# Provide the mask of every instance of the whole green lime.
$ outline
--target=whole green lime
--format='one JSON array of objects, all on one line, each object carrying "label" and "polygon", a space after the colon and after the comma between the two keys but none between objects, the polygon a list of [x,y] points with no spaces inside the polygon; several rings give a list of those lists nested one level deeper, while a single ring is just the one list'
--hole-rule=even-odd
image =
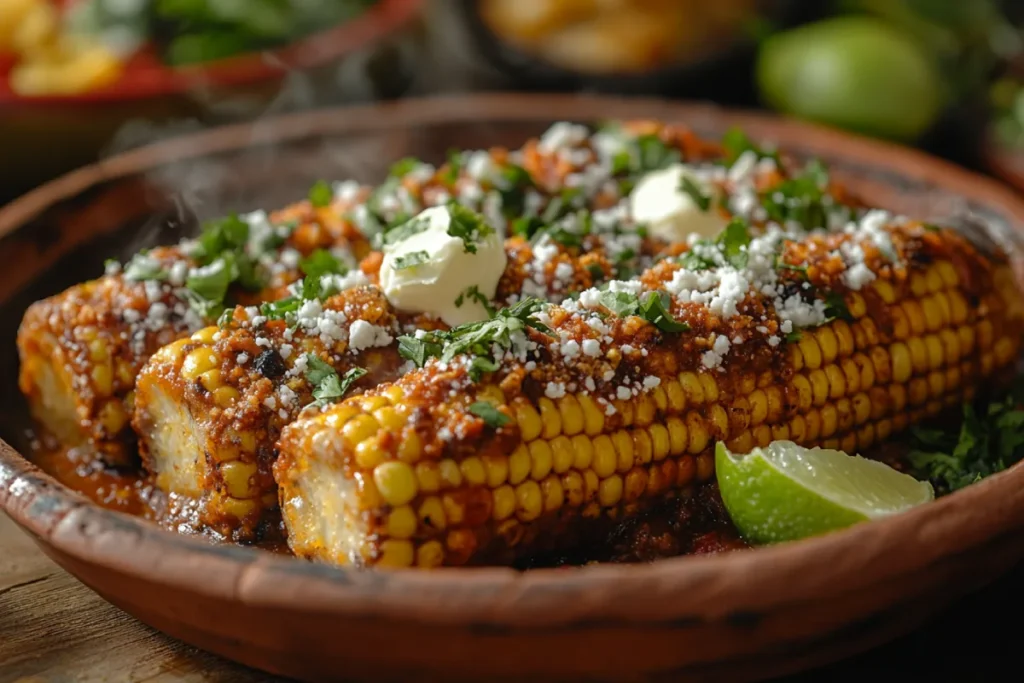
[{"label": "whole green lime", "polygon": [[773,35],[762,44],[756,67],[756,76],[762,99],[770,106],[786,114],[843,128],[863,134],[907,142],[917,139],[935,122],[944,105],[943,85],[938,67],[926,49],[912,37],[877,19],[865,16],[841,16],[812,23]]}]

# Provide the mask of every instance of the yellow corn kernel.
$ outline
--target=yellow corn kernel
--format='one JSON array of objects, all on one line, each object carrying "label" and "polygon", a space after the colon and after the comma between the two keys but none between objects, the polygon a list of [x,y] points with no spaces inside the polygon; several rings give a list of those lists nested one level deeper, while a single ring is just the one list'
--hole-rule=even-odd
[{"label": "yellow corn kernel", "polygon": [[134,385],[135,369],[133,368],[131,363],[119,358],[114,360],[115,366],[115,375],[122,385]]},{"label": "yellow corn kernel", "polygon": [[846,296],[846,300],[847,308],[851,315],[855,319],[860,318],[866,314],[866,302],[862,295],[857,292],[849,292]]},{"label": "yellow corn kernel", "polygon": [[217,326],[210,326],[200,330],[191,335],[190,340],[202,344],[211,344],[215,341],[214,337],[218,330]]},{"label": "yellow corn kernel", "polygon": [[893,382],[900,384],[904,383],[908,380],[912,373],[913,364],[911,358],[911,354],[906,344],[900,342],[896,342],[890,346],[889,353],[892,363],[892,378]]},{"label": "yellow corn kernel", "polygon": [[689,444],[688,451],[692,454],[696,454],[704,450],[708,443],[710,436],[704,423],[700,416],[693,412],[689,412],[686,417],[686,423],[689,436]]},{"label": "yellow corn kernel", "polygon": [[383,395],[386,396],[392,405],[396,405],[401,404],[405,397],[405,391],[400,386],[392,385],[383,391]]},{"label": "yellow corn kernel", "polygon": [[611,439],[617,455],[617,462],[616,469],[620,472],[625,472],[632,468],[634,462],[633,441],[628,431],[624,430],[618,430],[611,435]]},{"label": "yellow corn kernel", "polygon": [[447,524],[447,516],[443,505],[440,499],[436,496],[427,496],[420,505],[417,512],[419,523],[430,530],[440,531],[445,529]]},{"label": "yellow corn kernel", "polygon": [[710,403],[718,402],[719,394],[716,380],[711,374],[701,373],[698,377],[703,393],[703,398],[705,402]]},{"label": "yellow corn kernel", "polygon": [[790,440],[790,434],[789,425],[786,423],[771,424],[771,440],[780,441]]},{"label": "yellow corn kernel", "polygon": [[441,487],[440,467],[434,462],[420,462],[415,465],[415,470],[416,478],[419,490],[425,493],[435,493],[439,491]]},{"label": "yellow corn kernel", "polygon": [[852,403],[849,398],[843,397],[835,402],[835,408],[838,418],[838,431],[845,432],[853,428],[855,416]]},{"label": "yellow corn kernel", "polygon": [[605,417],[603,411],[590,396],[581,394],[577,397],[584,416],[584,430],[587,435],[591,436],[595,436],[601,433],[603,429]]},{"label": "yellow corn kernel", "polygon": [[413,511],[411,507],[407,505],[403,505],[392,510],[388,516],[387,523],[387,533],[389,537],[397,539],[408,539],[414,534],[417,528],[417,515]]},{"label": "yellow corn kernel", "polygon": [[98,414],[98,419],[106,434],[113,436],[121,431],[127,424],[129,419],[122,404],[119,400],[113,399],[104,403]]},{"label": "yellow corn kernel", "polygon": [[378,489],[371,474],[357,471],[354,475],[358,500],[361,508],[365,510],[376,510],[385,505],[385,502]]},{"label": "yellow corn kernel", "polygon": [[229,407],[235,403],[239,398],[240,394],[234,387],[228,386],[221,386],[212,391],[212,397],[214,402],[218,407],[225,408]]},{"label": "yellow corn kernel", "polygon": [[421,545],[416,552],[416,567],[427,569],[439,567],[443,564],[445,551],[443,546],[438,540],[431,540]]},{"label": "yellow corn kernel", "polygon": [[503,485],[494,490],[493,497],[492,518],[497,521],[502,521],[512,516],[516,509],[517,499],[515,489],[511,486],[507,485]]},{"label": "yellow corn kernel", "polygon": [[936,332],[944,326],[943,313],[937,301],[934,297],[929,297],[921,300],[921,305],[923,312],[925,327],[927,331]]},{"label": "yellow corn kernel", "polygon": [[798,343],[804,360],[804,366],[811,370],[819,368],[822,363],[822,353],[817,341],[813,335],[806,334],[802,335]]},{"label": "yellow corn kernel", "polygon": [[543,501],[543,507],[545,512],[552,512],[558,510],[563,506],[565,499],[565,494],[559,476],[552,475],[547,478],[540,484]]},{"label": "yellow corn kernel", "polygon": [[857,392],[860,388],[860,371],[855,361],[851,358],[844,358],[840,364],[840,368],[843,374],[846,390],[851,393]]},{"label": "yellow corn kernel", "polygon": [[629,426],[633,424],[634,418],[634,412],[632,400],[625,401],[617,400],[613,402],[613,404],[616,411],[620,417],[622,426]]},{"label": "yellow corn kernel", "polygon": [[923,340],[925,347],[928,368],[934,370],[942,366],[944,361],[943,346],[938,335],[928,335]]},{"label": "yellow corn kernel", "polygon": [[407,416],[394,407],[388,406],[376,409],[373,413],[374,418],[377,420],[383,430],[396,433],[401,431],[407,421]]},{"label": "yellow corn kernel", "polygon": [[376,566],[381,567],[403,568],[411,566],[414,560],[414,551],[412,543],[406,540],[387,539],[380,544],[380,554],[376,562]]},{"label": "yellow corn kernel", "polygon": [[593,456],[593,444],[592,439],[588,436],[582,434],[574,436],[571,440],[574,453],[573,467],[580,471],[584,471],[590,468]]},{"label": "yellow corn kernel", "polygon": [[[714,457],[712,453],[703,453],[696,457],[696,476],[699,481],[704,482],[708,481],[714,477]],[[765,430],[769,431],[767,425],[761,425]]]},{"label": "yellow corn kernel", "polygon": [[939,371],[932,371],[927,377],[926,381],[930,397],[934,399],[941,397],[945,390],[945,376],[943,372]]},{"label": "yellow corn kernel", "polygon": [[651,391],[651,396],[658,411],[665,413],[668,408],[668,400],[664,385],[666,383],[661,383]]},{"label": "yellow corn kernel", "polygon": [[513,407],[515,418],[523,441],[528,442],[533,440],[539,437],[543,428],[540,414],[536,410],[530,403],[524,400],[518,400]]},{"label": "yellow corn kernel", "polygon": [[854,422],[859,425],[865,422],[870,418],[871,408],[870,399],[866,393],[861,392],[854,395],[851,402],[854,414]]},{"label": "yellow corn kernel", "polygon": [[846,358],[854,353],[854,339],[852,331],[848,323],[840,318],[831,323],[832,330],[835,334],[839,358]]},{"label": "yellow corn kernel", "polygon": [[903,307],[897,306],[891,309],[892,322],[893,328],[893,336],[898,340],[905,340],[911,335],[911,331],[909,322]]},{"label": "yellow corn kernel", "polygon": [[564,473],[572,467],[575,456],[571,440],[565,435],[553,439],[550,443],[552,454],[552,468],[555,473],[560,474]]},{"label": "yellow corn kernel", "polygon": [[[676,416],[671,416],[665,422],[665,428],[668,434],[669,440],[669,452],[673,455],[678,455],[686,451],[688,443],[688,434],[683,420]],[[647,443],[652,444],[652,440],[647,436],[648,432],[637,432],[647,437]],[[646,464],[651,458],[640,460],[641,464]]]},{"label": "yellow corn kernel", "polygon": [[418,461],[422,453],[422,440],[419,434],[412,428],[405,429],[397,448],[397,455],[400,460],[407,463],[412,464]]},{"label": "yellow corn kernel", "polygon": [[893,414],[898,414],[903,412],[907,404],[908,396],[907,386],[903,384],[891,384],[888,388],[889,399]]},{"label": "yellow corn kernel", "polygon": [[891,283],[886,280],[876,279],[870,284],[884,303],[889,304],[893,304],[896,299],[896,293]]},{"label": "yellow corn kernel", "polygon": [[684,372],[679,375],[678,379],[686,397],[687,403],[697,405],[704,403],[704,392],[702,384],[696,374],[692,372]]},{"label": "yellow corn kernel", "polygon": [[583,475],[585,499],[588,501],[596,501],[599,491],[600,479],[592,468],[582,472]]},{"label": "yellow corn kernel", "polygon": [[946,291],[949,300],[950,310],[950,320],[953,325],[961,325],[967,320],[969,308],[963,295],[956,289]]},{"label": "yellow corn kernel", "polygon": [[465,518],[465,508],[461,501],[451,494],[446,493],[441,496],[442,506],[444,510],[447,523],[453,526],[457,526],[463,523]]},{"label": "yellow corn kernel", "polygon": [[961,358],[969,355],[974,351],[975,331],[973,327],[968,325],[958,327],[957,332],[961,349]]},{"label": "yellow corn kernel", "polygon": [[112,369],[109,364],[99,364],[94,366],[90,374],[93,384],[93,388],[97,395],[104,397],[112,395],[113,385]]},{"label": "yellow corn kernel", "polygon": [[358,466],[363,469],[371,470],[383,462],[387,459],[387,453],[381,449],[377,441],[372,439],[368,439],[357,444],[355,448],[355,459]]},{"label": "yellow corn kernel", "polygon": [[509,457],[509,472],[508,479],[510,484],[515,485],[520,483],[528,477],[532,467],[532,462],[530,454],[525,443],[520,443]]},{"label": "yellow corn kernel", "polygon": [[448,459],[443,459],[438,464],[442,488],[451,489],[459,488],[462,484],[462,475],[459,466],[454,460]]},{"label": "yellow corn kernel", "polygon": [[955,267],[950,261],[937,261],[932,267],[940,277],[943,285],[947,288],[955,288],[959,283],[959,277]]},{"label": "yellow corn kernel", "polygon": [[562,429],[561,422],[561,417],[558,409],[552,400],[546,397],[541,397],[538,401],[542,426],[542,435],[544,439],[551,439],[560,434]]},{"label": "yellow corn kernel", "polygon": [[671,442],[668,430],[663,424],[653,424],[648,429],[648,433],[651,439],[652,447],[652,457],[654,461],[660,461],[664,460],[671,450]]},{"label": "yellow corn kernel", "polygon": [[814,334],[822,355],[822,363],[826,365],[830,364],[835,360],[838,355],[838,341],[834,332],[831,326],[827,325],[818,329]]},{"label": "yellow corn kernel", "polygon": [[616,471],[617,463],[617,456],[613,443],[608,435],[603,434],[596,437],[593,441],[593,457],[592,466],[595,473],[602,479],[609,476]]},{"label": "yellow corn kernel", "polygon": [[374,436],[378,433],[380,426],[376,419],[372,415],[364,414],[356,416],[344,425],[341,431],[346,442],[349,446],[354,448],[357,444]]},{"label": "yellow corn kernel", "polygon": [[87,344],[89,359],[95,363],[105,362],[110,358],[108,346],[106,340],[98,338],[91,341]]},{"label": "yellow corn kernel", "polygon": [[249,499],[241,499],[230,497],[226,497],[220,501],[220,508],[226,515],[240,520],[245,518],[255,512],[258,508],[258,501]]},{"label": "yellow corn kernel", "polygon": [[806,444],[807,440],[806,436],[807,432],[807,428],[806,421],[803,415],[798,414],[789,421],[790,433],[790,439],[799,444]]},{"label": "yellow corn kernel", "polygon": [[763,390],[757,389],[747,397],[750,407],[750,425],[758,425],[766,419],[768,411],[768,402],[767,397]]},{"label": "yellow corn kernel", "polygon": [[598,499],[602,507],[609,507],[615,505],[621,500],[623,491],[623,478],[617,474],[602,480],[599,486],[599,494]]},{"label": "yellow corn kernel", "polygon": [[578,434],[584,430],[584,415],[583,410],[575,396],[571,395],[567,395],[558,400],[558,406],[559,412],[561,419],[563,433],[567,436],[572,436]]},{"label": "yellow corn kernel", "polygon": [[915,272],[911,272],[909,279],[910,288],[912,295],[919,298],[926,295],[928,291],[927,282],[922,272]]},{"label": "yellow corn kernel", "polygon": [[485,471],[486,483],[488,487],[493,489],[504,483],[508,477],[509,469],[508,458],[500,454],[486,454],[480,457]]},{"label": "yellow corn kernel", "polygon": [[934,293],[940,291],[945,285],[943,276],[936,264],[929,268],[925,272],[925,276],[927,283],[927,289],[928,293]]},{"label": "yellow corn kernel", "polygon": [[528,480],[517,486],[515,491],[516,497],[516,515],[519,520],[525,522],[531,521],[540,516],[543,508],[543,496],[539,485],[536,481]]},{"label": "yellow corn kernel", "polygon": [[821,430],[822,422],[820,412],[816,409],[812,409],[806,413],[804,417],[806,426],[805,439],[808,442],[814,442],[819,438]]},{"label": "yellow corn kernel", "polygon": [[788,344],[789,356],[789,362],[795,372],[798,372],[804,368],[804,360],[798,344]]},{"label": "yellow corn kernel", "polygon": [[347,422],[360,413],[359,409],[355,405],[343,404],[334,409],[327,415],[326,424],[333,429],[340,430]]},{"label": "yellow corn kernel", "polygon": [[455,558],[464,558],[452,560],[457,564],[463,564],[472,554],[476,550],[477,544],[475,533],[470,529],[457,529],[449,532],[446,539],[446,544],[449,552],[454,554]]},{"label": "yellow corn kernel", "polygon": [[976,340],[979,349],[984,350],[988,349],[991,345],[993,341],[993,326],[992,321],[986,318],[980,321],[977,326],[976,333]]},{"label": "yellow corn kernel", "polygon": [[675,380],[671,380],[663,383],[669,409],[675,413],[680,413],[686,408],[686,395],[681,384]]},{"label": "yellow corn kernel", "polygon": [[414,498],[417,492],[417,479],[411,467],[406,463],[399,461],[389,461],[380,464],[373,470],[373,479],[381,495],[388,505],[395,507],[407,504]]},{"label": "yellow corn kernel", "polygon": [[478,399],[487,401],[499,406],[505,404],[505,395],[499,386],[491,384],[483,387],[478,394]]},{"label": "yellow corn kernel", "polygon": [[553,461],[553,455],[549,442],[542,439],[538,439],[529,443],[528,446],[531,462],[530,476],[537,481],[544,479],[551,472]]},{"label": "yellow corn kernel", "polygon": [[[759,447],[765,447],[770,443],[772,436],[772,431],[770,426],[765,423],[754,428],[751,433],[754,444]],[[703,456],[702,453],[698,458],[698,465],[700,461],[699,458]]]},{"label": "yellow corn kernel", "polygon": [[257,463],[248,463],[238,460],[225,463],[220,466],[220,473],[229,496],[240,499],[253,497],[257,493],[253,490],[252,479],[257,473]]},{"label": "yellow corn kernel", "polygon": [[360,409],[364,412],[368,413],[372,413],[390,404],[386,397],[377,395],[379,396],[371,396],[362,398],[359,402]]},{"label": "yellow corn kernel", "polygon": [[182,377],[188,381],[194,381],[203,373],[213,369],[218,365],[218,359],[214,351],[208,348],[202,347],[193,350],[186,355],[181,372]]},{"label": "yellow corn kernel", "polygon": [[635,399],[634,424],[639,427],[645,427],[653,422],[655,418],[657,410],[653,397],[648,394],[642,394]]},{"label": "yellow corn kernel", "polygon": [[[792,377],[787,390],[791,397],[791,400],[800,412],[810,409],[815,399],[815,393],[808,378],[804,374],[799,374]],[[749,424],[753,424],[753,420],[750,420]]]},{"label": "yellow corn kernel", "polygon": [[573,471],[569,471],[562,476],[561,481],[565,496],[569,506],[576,508],[582,505],[585,499],[584,481],[582,476],[579,472]]},{"label": "yellow corn kernel", "polygon": [[733,438],[727,441],[726,444],[729,450],[734,453],[741,454],[749,453],[753,446],[753,435],[748,431],[743,431]]},{"label": "yellow corn kernel", "polygon": [[487,476],[486,470],[484,464],[479,457],[472,456],[463,460],[459,465],[460,470],[464,481],[467,485],[474,486],[482,485],[486,482]]},{"label": "yellow corn kernel", "polygon": [[624,476],[623,483],[623,496],[626,503],[638,500],[646,490],[648,477],[646,470],[642,468],[633,468]]}]

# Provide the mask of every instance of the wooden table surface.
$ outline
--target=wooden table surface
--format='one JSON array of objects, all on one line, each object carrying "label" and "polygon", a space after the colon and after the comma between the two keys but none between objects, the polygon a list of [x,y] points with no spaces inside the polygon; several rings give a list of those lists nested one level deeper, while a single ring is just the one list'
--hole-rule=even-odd
[{"label": "wooden table surface", "polygon": [[[108,604],[46,558],[20,529],[0,512],[0,683],[272,683],[284,680],[247,669],[169,639]],[[998,683],[1023,680],[1018,653],[1024,630],[1020,616],[1024,603],[1024,566],[986,591],[967,600],[918,633],[863,656],[825,669],[785,679],[777,683],[862,683],[869,679],[965,683]]]}]

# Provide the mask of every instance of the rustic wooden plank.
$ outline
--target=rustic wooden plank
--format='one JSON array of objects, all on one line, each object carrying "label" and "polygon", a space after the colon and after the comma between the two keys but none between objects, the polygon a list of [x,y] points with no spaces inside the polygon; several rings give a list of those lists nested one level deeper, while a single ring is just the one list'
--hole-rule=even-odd
[{"label": "rustic wooden plank", "polygon": [[31,539],[0,512],[0,683],[273,683],[283,681],[233,664],[175,641],[147,627],[105,601],[58,567],[40,552]]}]

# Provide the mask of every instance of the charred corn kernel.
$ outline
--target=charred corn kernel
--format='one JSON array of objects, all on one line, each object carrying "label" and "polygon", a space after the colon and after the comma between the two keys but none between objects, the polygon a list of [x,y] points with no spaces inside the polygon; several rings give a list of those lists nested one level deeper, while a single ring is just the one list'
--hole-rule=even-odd
[{"label": "charred corn kernel", "polygon": [[379,464],[373,471],[373,479],[381,495],[388,505],[395,507],[407,504],[415,497],[417,490],[417,479],[411,467],[406,463],[399,461],[390,461]]},{"label": "charred corn kernel", "polygon": [[479,457],[472,456],[463,460],[459,465],[463,480],[467,485],[476,486],[482,485],[486,483],[487,477],[485,466]]},{"label": "charred corn kernel", "polygon": [[584,471],[590,468],[593,456],[593,443],[590,437],[583,435],[576,435],[571,440],[574,453],[573,467],[580,471]]},{"label": "charred corn kernel", "polygon": [[703,453],[696,457],[696,476],[698,480],[703,482],[708,481],[714,476],[714,456],[710,453]]},{"label": "charred corn kernel", "polygon": [[634,418],[634,412],[632,400],[627,401],[615,401],[613,405],[619,415],[622,426],[629,426],[633,424]]},{"label": "charred corn kernel", "polygon": [[991,320],[987,319],[983,319],[977,324],[976,335],[976,341],[979,348],[983,350],[988,348],[992,345],[993,339],[993,326]]},{"label": "charred corn kernel", "polygon": [[447,523],[452,526],[457,526],[463,523],[465,519],[465,508],[460,499],[450,493],[446,493],[441,496],[441,501]]},{"label": "charred corn kernel", "polygon": [[807,434],[807,428],[806,421],[803,415],[799,414],[791,419],[789,423],[791,439],[798,444],[804,444],[808,443]]},{"label": "charred corn kernel", "polygon": [[227,515],[236,519],[243,519],[257,511],[258,507],[258,503],[256,500],[227,497],[220,501],[221,510]]},{"label": "charred corn kernel", "polygon": [[552,468],[555,473],[560,474],[564,473],[569,470],[572,466],[575,456],[571,440],[566,436],[562,435],[552,440],[550,444],[552,455]]},{"label": "charred corn kernel", "polygon": [[445,530],[447,523],[447,516],[441,499],[436,496],[427,496],[419,506],[417,512],[417,516],[420,524],[429,529],[437,531]]},{"label": "charred corn kernel", "polygon": [[561,417],[558,408],[551,399],[542,396],[538,401],[542,426],[542,435],[544,439],[550,439],[560,434],[562,429],[561,422]]},{"label": "charred corn kernel", "polygon": [[909,279],[910,289],[913,296],[919,298],[925,296],[928,291],[927,282],[923,273],[919,272],[911,272]]},{"label": "charred corn kernel", "polygon": [[208,348],[202,347],[193,350],[186,355],[181,371],[182,377],[188,381],[195,381],[201,374],[213,369],[218,365],[218,359],[214,351]]},{"label": "charred corn kernel", "polygon": [[387,521],[387,533],[389,537],[397,539],[408,539],[414,534],[417,528],[418,518],[409,505],[404,505],[394,509],[389,513]]},{"label": "charred corn kernel", "polygon": [[862,353],[858,353],[853,356],[853,361],[856,365],[860,374],[859,384],[862,389],[867,389],[874,385],[875,381],[875,366],[871,359]]},{"label": "charred corn kernel", "polygon": [[899,342],[890,345],[889,354],[892,360],[892,378],[895,383],[905,383],[912,374],[913,364],[910,351],[906,344]]},{"label": "charred corn kernel", "polygon": [[689,444],[688,451],[692,454],[696,454],[702,451],[707,446],[710,436],[704,422],[698,414],[691,412],[686,415],[686,423],[689,436]]},{"label": "charred corn kernel", "polygon": [[408,567],[413,564],[414,556],[414,550],[413,545],[410,541],[406,540],[387,539],[380,543],[380,555],[376,561],[375,566],[387,568],[387,567],[398,568]]},{"label": "charred corn kernel", "polygon": [[866,304],[865,300],[861,294],[857,292],[849,292],[845,298],[848,310],[853,318],[860,318],[866,314]]},{"label": "charred corn kernel", "polygon": [[626,502],[630,502],[638,500],[646,490],[648,477],[646,470],[642,468],[634,468],[625,475],[623,482],[623,497]]},{"label": "charred corn kernel", "polygon": [[789,362],[795,373],[804,369],[804,360],[798,344],[788,344],[789,354]]},{"label": "charred corn kernel", "polygon": [[439,541],[431,540],[421,545],[416,551],[416,566],[422,568],[435,568],[441,566],[444,561],[445,550],[443,546]]},{"label": "charred corn kernel", "polygon": [[611,438],[607,435],[602,434],[593,440],[593,459],[592,466],[595,473],[602,479],[609,476],[616,471],[617,463],[617,455]]},{"label": "charred corn kernel", "polygon": [[604,425],[604,415],[603,411],[589,395],[578,395],[578,400],[584,415],[584,429],[586,434],[590,436],[596,436],[602,432]]},{"label": "charred corn kernel", "polygon": [[476,549],[477,543],[475,533],[470,529],[457,529],[449,532],[446,541],[449,556],[452,560],[453,564],[464,564]]},{"label": "charred corn kernel", "polygon": [[106,433],[110,435],[114,435],[120,432],[126,425],[129,419],[120,401],[113,399],[103,404],[98,416],[99,421]]},{"label": "charred corn kernel", "polygon": [[553,475],[548,477],[540,483],[544,512],[552,512],[558,510],[563,506],[565,499],[565,494],[559,476]]},{"label": "charred corn kernel", "polygon": [[415,429],[407,428],[404,432],[397,448],[397,455],[399,459],[407,463],[412,464],[418,461],[422,453],[422,440],[418,433]]},{"label": "charred corn kernel", "polygon": [[665,391],[669,409],[675,413],[680,413],[686,408],[686,395],[681,384],[674,379],[663,384]]},{"label": "charred corn kernel", "polygon": [[582,505],[585,499],[584,481],[582,475],[578,472],[574,471],[570,471],[562,476],[561,481],[565,497],[570,506],[576,508]]},{"label": "charred corn kernel", "polygon": [[113,384],[112,370],[109,364],[98,364],[92,368],[90,375],[92,380],[94,391],[100,396],[109,396],[112,394]]},{"label": "charred corn kernel", "polygon": [[652,457],[654,461],[659,461],[664,460],[671,450],[671,443],[669,434],[667,429],[664,425],[658,424],[653,424],[648,428],[648,433],[651,438],[652,448]]},{"label": "charred corn kernel", "polygon": [[253,488],[253,478],[257,472],[257,463],[248,463],[238,460],[234,461],[225,463],[220,466],[220,473],[229,495],[235,498],[251,498],[257,493]]},{"label": "charred corn kernel", "polygon": [[441,487],[440,467],[434,462],[420,462],[415,465],[415,471],[418,489],[425,493],[435,493],[439,491]]},{"label": "charred corn kernel", "polygon": [[772,435],[771,426],[763,424],[754,428],[751,433],[754,444],[759,447],[766,447],[771,441]]},{"label": "charred corn kernel", "polygon": [[525,401],[517,401],[513,408],[516,421],[520,431],[521,437],[524,442],[529,442],[539,437],[542,431],[543,427],[540,414],[537,411],[531,404]]},{"label": "charred corn kernel", "polygon": [[634,461],[633,441],[628,431],[624,430],[618,430],[611,435],[612,442],[617,455],[617,462],[616,469],[620,472],[625,472],[632,468]]},{"label": "charred corn kernel", "polygon": [[719,404],[713,404],[708,410],[708,419],[710,423],[710,427],[715,438],[725,438],[729,432],[729,427],[728,416],[723,407]]},{"label": "charred corn kernel", "polygon": [[771,439],[777,441],[790,440],[790,434],[789,425],[786,423],[780,423],[771,425]]},{"label": "charred corn kernel", "polygon": [[929,396],[933,398],[938,398],[943,394],[946,388],[945,381],[945,376],[943,372],[939,371],[934,371],[928,374],[926,381],[928,389]]},{"label": "charred corn kernel", "polygon": [[646,494],[653,497],[668,489],[670,483],[661,466],[656,466],[651,468],[648,474],[647,483]]},{"label": "charred corn kernel", "polygon": [[584,490],[585,499],[588,501],[596,501],[599,491],[600,479],[593,469],[589,469],[583,472]]},{"label": "charred corn kernel", "polygon": [[635,399],[634,424],[639,427],[645,427],[653,422],[656,416],[657,407],[652,396],[648,394],[642,394]]},{"label": "charred corn kernel", "polygon": [[851,400],[845,397],[835,401],[835,408],[838,420],[838,431],[844,432],[853,428],[855,416]]},{"label": "charred corn kernel", "polygon": [[[668,434],[669,440],[669,452],[673,455],[678,455],[686,451],[688,443],[688,433],[683,420],[676,416],[672,416],[665,421],[665,428]],[[638,435],[642,434],[645,438],[649,451],[653,452],[653,441],[650,437],[648,432],[638,432]],[[645,464],[650,461],[650,457],[640,459],[641,464]]]},{"label": "charred corn kernel", "polygon": [[543,497],[539,484],[533,480],[528,480],[517,486],[515,491],[516,497],[516,515],[519,520],[525,522],[531,521],[540,516],[543,508]]},{"label": "charred corn kernel", "polygon": [[[808,378],[802,374],[792,376],[788,389],[792,401],[800,412],[810,409],[815,399],[815,392]],[[749,423],[754,424],[753,418]],[[751,414],[754,408],[751,405]]]},{"label": "charred corn kernel", "polygon": [[442,488],[447,489],[454,489],[459,488],[462,484],[462,476],[460,467],[454,460],[448,459],[443,459],[438,464]]},{"label": "charred corn kernel", "polygon": [[212,395],[215,405],[222,408],[226,408],[231,406],[239,399],[240,395],[238,391],[234,387],[228,386],[220,386],[213,391]]},{"label": "charred corn kernel", "polygon": [[663,414],[668,410],[668,400],[665,388],[665,382],[655,387],[651,392],[651,396],[658,411],[659,411]]},{"label": "charred corn kernel", "polygon": [[373,411],[373,415],[383,430],[398,433],[407,421],[407,416],[395,408],[389,406],[385,406]]},{"label": "charred corn kernel", "polygon": [[502,521],[512,516],[516,510],[517,501],[516,490],[511,486],[507,485],[503,485],[494,490],[493,497],[492,516],[495,521]]},{"label": "charred corn kernel", "polygon": [[852,392],[857,392],[860,388],[860,372],[855,361],[851,358],[847,358],[841,361],[840,366],[847,391]]},{"label": "charred corn kernel", "polygon": [[704,403],[704,393],[702,384],[696,374],[692,372],[684,372],[679,375],[678,379],[686,398],[688,404],[698,405]]},{"label": "charred corn kernel", "polygon": [[719,395],[717,383],[715,379],[712,375],[705,373],[698,375],[698,379],[701,385],[704,401],[710,403],[714,403],[718,401]]},{"label": "charred corn kernel", "polygon": [[351,419],[342,429],[342,434],[348,444],[354,448],[357,444],[374,436],[378,433],[380,426],[376,419],[372,415],[364,414],[360,414]]},{"label": "charred corn kernel", "polygon": [[854,420],[856,424],[861,424],[867,421],[870,417],[871,408],[869,396],[865,393],[861,392],[854,395],[851,402],[854,414]]},{"label": "charred corn kernel", "polygon": [[528,448],[531,461],[531,465],[530,476],[535,480],[539,481],[545,478],[551,471],[553,462],[553,455],[548,441],[539,439],[529,443]]},{"label": "charred corn kernel", "polygon": [[532,460],[528,449],[525,443],[520,443],[509,457],[509,472],[508,479],[510,484],[515,485],[520,483],[528,477],[532,468]]},{"label": "charred corn kernel", "polygon": [[572,394],[568,394],[559,399],[558,403],[558,407],[561,420],[563,433],[567,436],[572,436],[581,433],[584,428],[584,415],[583,410],[576,398]]},{"label": "charred corn kernel", "polygon": [[749,431],[745,431],[730,440],[726,442],[726,444],[730,451],[740,454],[748,454],[753,447],[753,436]]},{"label": "charred corn kernel", "polygon": [[909,322],[907,316],[902,307],[894,307],[891,312],[893,335],[897,340],[905,340],[911,335],[911,331]]},{"label": "charred corn kernel", "polygon": [[822,421],[820,413],[817,409],[812,409],[805,414],[805,428],[806,426],[805,437],[806,441],[813,442],[820,437]]},{"label": "charred corn kernel", "polygon": [[602,507],[609,507],[618,504],[622,498],[623,490],[623,481],[621,476],[616,474],[602,480],[599,486],[599,502]]},{"label": "charred corn kernel", "polygon": [[759,389],[753,392],[747,397],[750,407],[750,425],[758,425],[766,419],[768,411],[768,404],[767,397],[763,391]]},{"label": "charred corn kernel", "polygon": [[806,334],[801,336],[798,344],[803,357],[803,363],[806,368],[812,370],[819,368],[822,363],[822,357],[821,350],[815,337],[811,335]]},{"label": "charred corn kernel", "polygon": [[892,412],[895,414],[901,413],[906,407],[908,398],[908,393],[906,385],[902,384],[893,384],[888,387],[889,400]]}]

